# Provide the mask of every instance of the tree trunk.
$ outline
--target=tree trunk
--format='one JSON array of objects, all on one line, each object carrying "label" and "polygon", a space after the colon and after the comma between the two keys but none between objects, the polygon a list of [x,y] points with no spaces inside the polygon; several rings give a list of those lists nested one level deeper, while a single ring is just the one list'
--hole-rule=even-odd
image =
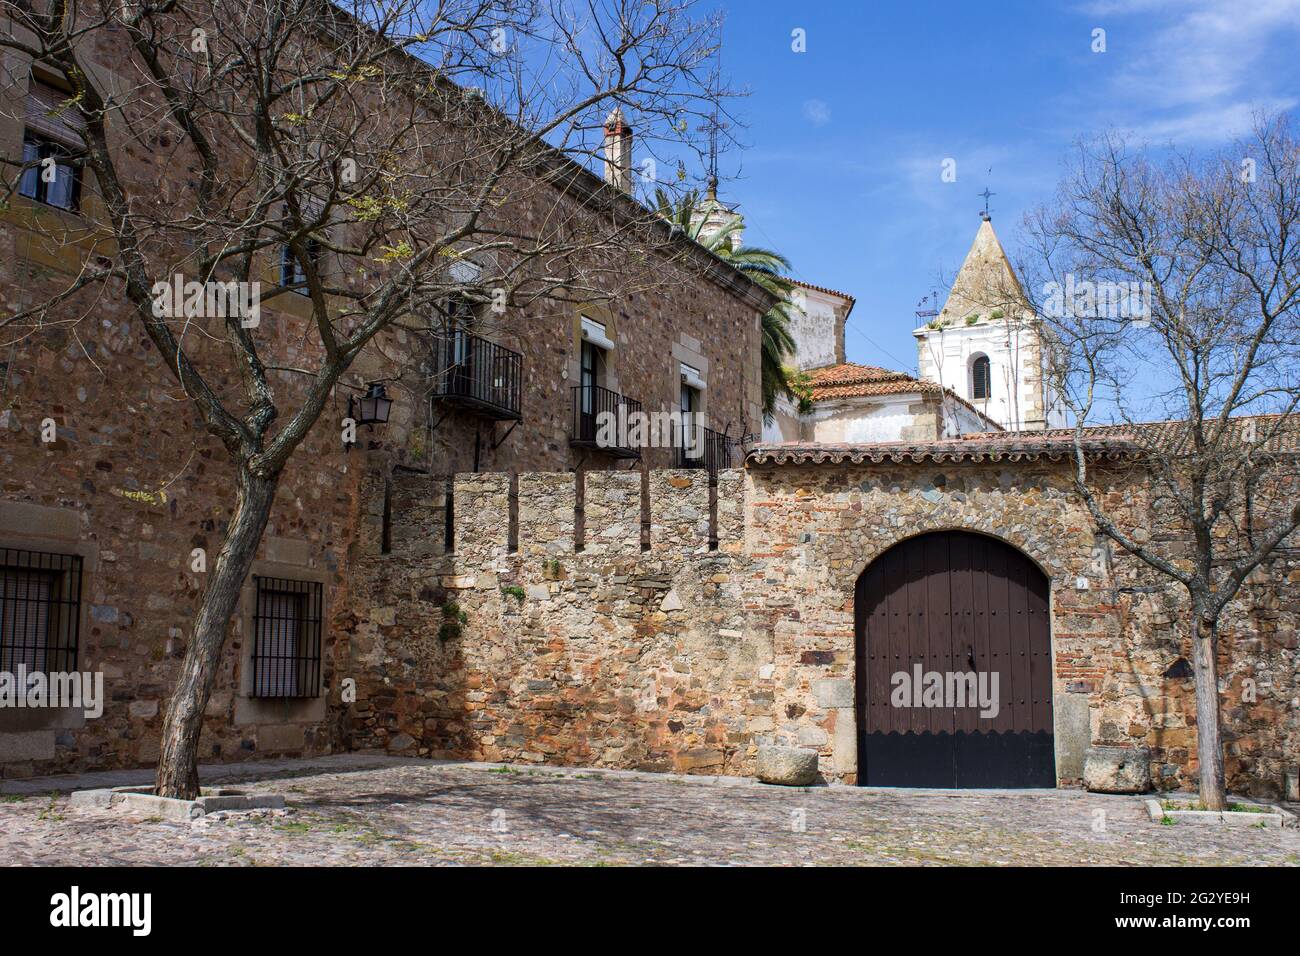
[{"label": "tree trunk", "polygon": [[1193,611],[1192,639],[1195,680],[1200,799],[1203,805],[1209,810],[1222,810],[1225,805],[1225,776],[1220,724],[1220,705],[1217,666],[1217,626],[1215,622],[1205,620],[1199,612]]},{"label": "tree trunk", "polygon": [[156,781],[157,795],[192,800],[199,794],[198,749],[204,715],[225,644],[230,621],[240,598],[240,593],[267,523],[279,477],[259,478],[240,471],[235,512],[213,565],[196,615],[188,646],[165,718]]}]

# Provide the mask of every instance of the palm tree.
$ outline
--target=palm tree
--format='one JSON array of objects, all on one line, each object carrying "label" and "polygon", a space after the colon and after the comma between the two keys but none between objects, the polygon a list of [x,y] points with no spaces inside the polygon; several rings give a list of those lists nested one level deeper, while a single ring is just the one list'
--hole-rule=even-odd
[{"label": "palm tree", "polygon": [[[759,247],[733,244],[743,221],[738,217],[710,231],[705,229],[706,217],[699,215],[700,197],[697,191],[688,192],[675,202],[663,189],[656,189],[655,200],[657,211],[690,238],[746,275],[777,298],[778,302],[761,319],[761,374],[764,421],[771,422],[778,397],[796,398],[789,385],[785,359],[794,353],[795,345],[790,329],[792,316],[791,293],[796,285],[788,275],[791,265],[781,253]],[[711,189],[704,202],[716,202]]]}]

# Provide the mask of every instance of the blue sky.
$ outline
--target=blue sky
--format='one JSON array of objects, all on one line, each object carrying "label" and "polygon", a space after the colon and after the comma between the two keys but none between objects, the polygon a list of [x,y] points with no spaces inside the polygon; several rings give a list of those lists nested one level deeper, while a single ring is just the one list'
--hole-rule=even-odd
[{"label": "blue sky", "polygon": [[[747,241],[777,248],[791,258],[797,278],[853,294],[857,300],[846,337],[849,360],[915,370],[914,329],[916,302],[958,267],[977,230],[985,185],[992,190],[993,223],[1013,259],[1023,210],[1050,199],[1069,145],[1077,138],[1115,127],[1155,145],[1210,149],[1247,128],[1254,108],[1294,110],[1300,99],[1300,0],[1100,0],[1091,3],[949,0],[807,0],[727,0],[722,70],[733,86],[750,94],[732,106],[747,128],[736,131],[742,145],[723,157],[721,198],[740,207],[748,223]],[[941,182],[941,163],[955,158],[957,182]],[[806,30],[807,52],[792,52],[791,32]],[[1106,52],[1091,52],[1095,28],[1105,29]]]}]

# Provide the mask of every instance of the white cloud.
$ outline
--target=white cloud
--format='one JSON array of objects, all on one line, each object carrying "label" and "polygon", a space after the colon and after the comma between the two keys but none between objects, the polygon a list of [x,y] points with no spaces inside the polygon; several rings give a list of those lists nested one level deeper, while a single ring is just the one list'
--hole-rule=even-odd
[{"label": "white cloud", "polygon": [[815,126],[820,127],[829,123],[831,119],[831,107],[823,101],[818,99],[810,99],[803,103],[802,112],[804,117]]},{"label": "white cloud", "polygon": [[1120,58],[1123,64],[1104,92],[1110,107],[1105,125],[1125,126],[1144,138],[1185,143],[1223,140],[1245,131],[1256,109],[1287,109],[1297,101],[1277,88],[1270,57],[1292,49],[1300,26],[1300,0],[1098,0],[1082,8],[1107,34],[1108,52],[1094,56]]}]

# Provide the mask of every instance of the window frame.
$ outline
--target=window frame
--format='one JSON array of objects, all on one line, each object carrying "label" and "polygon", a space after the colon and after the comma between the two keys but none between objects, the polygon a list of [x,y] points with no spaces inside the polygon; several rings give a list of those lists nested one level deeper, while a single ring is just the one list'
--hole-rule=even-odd
[{"label": "window frame", "polygon": [[[300,295],[310,295],[306,274],[302,269],[302,264],[294,254],[291,245],[286,242],[281,245],[280,279],[280,287]],[[305,241],[306,254],[319,273],[324,256],[323,244],[316,237],[308,236]],[[301,270],[301,279],[296,278]]]},{"label": "window frame", "polygon": [[[71,213],[80,213],[82,186],[82,165],[76,158],[74,148],[63,142],[43,134],[24,128],[23,139],[23,163],[36,159],[38,166],[24,170],[19,180],[17,194],[41,205]],[[56,170],[68,169],[71,181],[68,206],[53,202],[49,198],[51,184],[45,181],[41,164],[48,158],[54,158]],[[29,159],[27,152],[29,146],[36,146],[37,155]]]},{"label": "window frame", "polygon": [[579,360],[579,382],[582,387],[582,414],[587,415],[593,414],[595,398],[595,389],[605,387],[606,350],[596,343],[582,339]]},{"label": "window frame", "polygon": [[[17,659],[19,651],[33,651],[33,663],[37,663],[35,651],[40,650],[40,665],[29,672],[68,673],[76,671],[78,657],[85,569],[83,556],[76,554],[43,551],[11,547],[0,547],[0,670],[14,672],[16,665],[28,663]],[[17,643],[18,603],[31,604],[30,581],[38,576],[49,581],[45,598],[38,603],[45,616],[43,644],[26,645]],[[8,596],[6,582],[9,575],[26,577],[21,598]],[[22,628],[28,628],[28,609],[23,610]]]},{"label": "window frame", "polygon": [[[972,401],[990,401],[992,389],[991,360],[985,353],[980,353],[972,357],[970,364],[971,384],[970,393]],[[979,394],[981,382],[980,368],[983,362],[984,374],[982,381],[984,394]]]},{"label": "window frame", "polygon": [[[252,577],[252,637],[249,661],[250,668],[248,697],[265,700],[288,700],[311,699],[321,696],[323,653],[324,587],[322,581],[254,573]],[[263,625],[292,619],[294,648],[289,654],[272,654],[263,644],[268,640],[283,641],[285,632],[266,632]],[[293,618],[267,614],[269,599],[273,595],[294,597],[297,607]]]}]

